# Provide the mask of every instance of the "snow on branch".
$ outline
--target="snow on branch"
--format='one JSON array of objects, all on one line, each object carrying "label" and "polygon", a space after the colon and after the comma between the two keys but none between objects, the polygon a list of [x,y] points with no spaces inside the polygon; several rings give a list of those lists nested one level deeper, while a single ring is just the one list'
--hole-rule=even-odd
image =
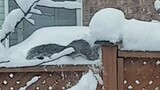
[{"label": "snow on branch", "polygon": [[6,39],[7,37],[12,31],[13,33],[16,26],[17,28],[17,26],[21,21],[24,17],[25,16],[23,12],[22,13],[21,9],[16,9],[12,10],[8,16],[6,18],[2,25],[2,31],[0,33],[0,38],[1,42],[4,41],[5,37]]},{"label": "snow on branch", "polygon": [[60,2],[49,0],[41,0],[36,4],[40,6],[52,7],[56,7],[70,9],[80,9],[82,6],[82,4],[76,1],[66,1]]},{"label": "snow on branch", "polygon": [[[35,25],[35,21],[33,19],[29,18],[34,14],[42,15],[42,13],[41,10],[35,8],[38,4],[38,6],[47,7],[51,7],[55,8],[56,7],[60,8],[75,9],[81,8],[82,4],[76,1],[71,1],[57,2],[50,0],[15,0],[15,1],[19,7],[20,8],[12,10],[6,18],[3,24],[2,25],[2,32],[0,32],[0,38],[1,42],[2,42],[7,38],[12,31],[13,33],[15,29],[23,19],[25,19],[30,23],[33,25]],[[49,16],[50,15],[44,14],[43,15],[45,15]]]},{"label": "snow on branch", "polygon": [[[34,20],[28,19],[30,18],[32,14],[30,14],[28,13],[32,10],[34,10],[33,7],[39,0],[28,0],[32,2],[27,2],[27,0],[16,0],[16,2],[19,6],[20,8],[12,10],[8,15],[4,21],[2,25],[2,32],[0,34],[0,38],[1,42],[2,42],[7,38],[12,31],[13,33],[15,29],[24,18],[29,22],[33,24],[34,24]],[[25,7],[22,6],[25,4]]]},{"label": "snow on branch", "polygon": [[41,0],[15,0],[15,1],[17,4],[21,9],[24,13],[30,12],[29,11],[32,7],[36,6],[35,3],[36,3]]},{"label": "snow on branch", "polygon": [[11,61],[9,60],[5,61],[0,61],[0,64],[5,63],[7,63]]}]

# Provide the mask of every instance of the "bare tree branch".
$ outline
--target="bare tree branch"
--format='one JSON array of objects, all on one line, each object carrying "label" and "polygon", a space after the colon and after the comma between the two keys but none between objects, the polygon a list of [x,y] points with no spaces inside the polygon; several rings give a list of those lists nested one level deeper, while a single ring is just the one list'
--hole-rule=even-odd
[{"label": "bare tree branch", "polygon": [[9,60],[8,61],[4,61],[0,62],[0,64],[5,63],[11,62]]},{"label": "bare tree branch", "polygon": [[13,1],[16,3],[16,4],[21,10],[25,15],[25,11],[23,11],[23,10],[16,1],[16,0]]},{"label": "bare tree branch", "polygon": [[52,17],[50,16],[55,16],[55,15],[44,13],[40,14],[32,12],[28,12],[35,15],[42,15]]},{"label": "bare tree branch", "polygon": [[[29,10],[25,13],[19,5],[17,4],[21,10],[24,14],[24,16],[25,17],[21,18],[21,20],[16,23],[15,28],[19,25],[22,20],[25,19],[25,18],[32,8],[32,6],[33,6],[38,2],[41,0],[38,0],[36,1],[30,6]],[[2,42],[11,34],[11,31],[9,32],[6,34],[5,33],[5,37],[1,39],[1,43]],[[15,0],[14,1],[17,3]],[[27,21],[28,21],[28,20],[27,19]]]},{"label": "bare tree branch", "polygon": [[41,0],[38,0],[36,1],[31,5],[29,9],[25,14],[25,16],[29,13],[34,5],[40,1]]},{"label": "bare tree branch", "polygon": [[[29,14],[43,15],[48,16],[53,16],[55,15],[50,15],[45,13],[43,14],[39,14],[37,11],[37,14],[35,10],[35,12],[32,12],[33,7],[38,6],[45,7],[49,7],[50,9],[50,7],[54,8],[58,7],[58,8],[73,9],[80,9],[81,4],[77,4],[76,2],[71,2],[67,1],[69,2],[59,2],[57,3],[59,4],[56,4],[57,2],[51,0],[46,1],[48,0],[45,1],[45,2],[42,1],[41,3],[41,0],[39,0],[33,1],[33,2],[27,11],[24,11],[22,7],[15,1],[17,0],[14,0],[18,6],[19,8],[22,12],[23,14],[24,12],[24,17],[22,18],[18,21],[17,22],[15,26],[13,27],[15,28],[19,25],[22,20],[25,19],[30,23],[33,25],[33,21],[28,18],[24,18]],[[67,3],[74,3],[79,6],[75,7],[77,8],[73,8],[70,6],[62,7],[62,5],[64,5]],[[4,38],[1,39],[1,42],[3,42],[9,35],[12,31],[7,32],[9,33],[6,32]],[[48,5],[47,2],[51,3],[53,5]]]}]

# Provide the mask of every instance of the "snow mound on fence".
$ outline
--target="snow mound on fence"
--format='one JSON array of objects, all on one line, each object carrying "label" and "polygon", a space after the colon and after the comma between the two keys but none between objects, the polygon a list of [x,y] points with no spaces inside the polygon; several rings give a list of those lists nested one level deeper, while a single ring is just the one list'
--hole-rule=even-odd
[{"label": "snow mound on fence", "polygon": [[11,51],[15,51],[22,52],[24,56],[27,54],[28,50],[29,50],[34,47],[37,46],[44,44],[52,44],[50,43],[62,45],[66,46],[67,45],[74,40],[83,39],[81,38],[86,39],[84,38],[88,39],[85,37],[89,37],[90,33],[89,35],[90,31],[88,27],[69,26],[68,27],[62,26],[64,27],[48,27],[42,28],[36,31],[28,38],[24,41],[16,45],[11,47],[10,50]]},{"label": "snow mound on fence", "polygon": [[[34,47],[39,45],[46,44],[52,44],[50,43],[62,45],[66,46],[67,45],[74,40],[83,39],[87,41],[91,44],[93,44],[93,43],[90,37],[90,32],[89,27],[77,26],[64,26],[62,27],[48,27],[40,29],[36,31],[28,38],[24,41],[16,45],[9,48],[8,52],[9,52],[6,58],[2,59],[4,61],[8,61],[10,62],[0,64],[0,67],[21,67],[28,66],[43,65],[76,65],[93,64],[101,64],[101,60],[90,61],[85,58],[78,56],[80,57],[73,58],[65,56],[60,58],[57,60],[49,62],[48,61],[56,58],[59,56],[63,56],[64,54],[68,54],[72,52],[73,50],[73,48],[69,48],[59,53],[55,53],[52,58],[46,58],[42,60],[26,60],[26,58],[25,58],[28,51],[29,50]],[[47,62],[48,63],[43,63],[43,62]]]},{"label": "snow mound on fence", "polygon": [[125,22],[125,20],[124,13],[121,11],[116,9],[110,8],[106,8],[108,9],[103,9],[96,13],[92,18],[89,25],[91,30],[91,34],[94,39],[95,37],[95,40],[108,40],[114,43],[119,41],[121,37],[120,34],[121,36],[121,29],[123,26]]},{"label": "snow mound on fence", "polygon": [[123,38],[123,49],[128,50],[145,51],[160,51],[160,23],[147,22],[135,20],[136,19],[131,19],[133,20],[126,20],[126,26],[124,27]]},{"label": "snow mound on fence", "polygon": [[102,40],[109,41],[113,43],[120,42],[121,40],[123,45],[122,49],[124,50],[149,51],[160,51],[160,24],[158,21],[157,23],[153,22],[149,22],[141,21],[133,19],[129,20],[125,19],[124,16],[123,12],[117,9],[111,8],[106,8],[108,9],[103,9],[96,13],[91,20],[90,25],[91,33],[91,37],[95,37],[97,41],[98,40]]}]

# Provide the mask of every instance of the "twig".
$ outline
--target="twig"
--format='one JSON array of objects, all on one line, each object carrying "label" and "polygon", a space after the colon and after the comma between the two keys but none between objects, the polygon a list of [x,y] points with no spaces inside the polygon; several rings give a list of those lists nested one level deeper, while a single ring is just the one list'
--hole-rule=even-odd
[{"label": "twig", "polygon": [[8,61],[4,61],[0,62],[0,64],[5,63],[11,62],[10,61],[9,59]]},{"label": "twig", "polygon": [[10,32],[6,34],[5,33],[5,37],[1,39],[1,43],[2,42],[8,37],[11,32]]},{"label": "twig", "polygon": [[[32,8],[32,6],[33,6],[38,2],[41,0],[39,0],[35,1],[30,7],[29,10],[25,13],[22,9],[17,3],[15,0],[16,3],[24,14],[24,16],[25,17],[21,18],[21,20],[16,23],[15,28],[19,25],[22,20],[25,19],[25,18]],[[11,31],[7,33],[4,38],[1,39],[1,43],[2,42],[10,35]]]},{"label": "twig", "polygon": [[32,12],[28,12],[31,14],[38,15],[42,15],[52,17],[50,16],[55,16],[55,15],[44,13],[40,14]]},{"label": "twig", "polygon": [[39,66],[45,63],[47,63],[60,59],[60,58],[65,56],[67,55],[63,55],[54,59],[42,62],[34,66]]}]

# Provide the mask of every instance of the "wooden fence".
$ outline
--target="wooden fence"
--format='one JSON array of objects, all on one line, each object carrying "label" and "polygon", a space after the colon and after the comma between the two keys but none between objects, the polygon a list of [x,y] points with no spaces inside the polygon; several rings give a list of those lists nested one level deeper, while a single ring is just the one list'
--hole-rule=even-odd
[{"label": "wooden fence", "polygon": [[[82,65],[72,66],[66,65],[68,66],[48,66],[30,67],[12,68],[0,68],[0,90],[65,90],[75,85],[79,81],[83,74],[87,73],[91,66],[89,65]],[[41,77],[36,80],[31,80],[36,77]],[[97,90],[101,90],[101,86],[99,85],[97,89]]]},{"label": "wooden fence", "polygon": [[82,75],[83,73],[84,72],[88,70],[87,66],[75,66],[77,67],[69,66],[45,66],[40,67],[36,67],[18,68],[1,68],[0,71],[0,90],[19,90],[20,87],[22,87],[26,86],[29,81],[36,76],[40,77],[40,79],[34,83],[29,85],[27,89],[28,90],[64,90],[71,87],[71,86],[75,85]]},{"label": "wooden fence", "polygon": [[[103,64],[102,77],[104,82],[104,86],[98,86],[97,90],[160,90],[160,52],[140,52],[126,51],[120,50],[118,49],[118,45],[102,43],[102,60]],[[75,85],[79,80],[83,74],[87,72],[90,68],[90,65],[86,65],[70,66],[66,65],[68,66],[44,66],[34,67],[12,68],[0,68],[0,90],[19,90],[20,87],[23,87],[27,86],[29,87],[25,90],[65,90]],[[33,80],[33,81],[32,80],[35,76],[40,77],[37,81]],[[29,84],[29,80],[33,82],[32,83]]]},{"label": "wooden fence", "polygon": [[104,90],[160,90],[160,52],[142,52],[126,51],[120,50],[118,49],[118,45],[108,44],[103,44],[102,46],[103,58],[103,62],[104,68],[103,72],[104,84],[105,87]]}]

